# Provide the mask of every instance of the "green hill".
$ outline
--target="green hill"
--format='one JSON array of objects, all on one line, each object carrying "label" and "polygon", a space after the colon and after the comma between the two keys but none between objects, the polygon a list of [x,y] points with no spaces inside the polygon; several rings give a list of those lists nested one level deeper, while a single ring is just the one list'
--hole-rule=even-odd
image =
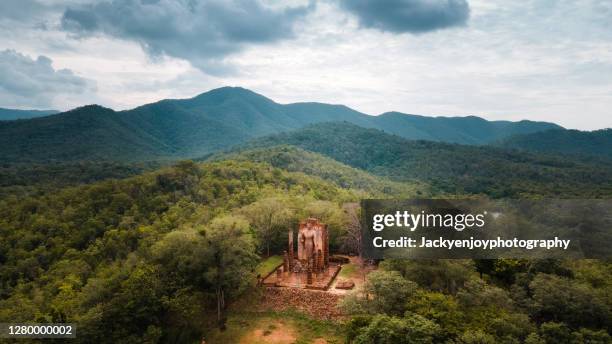
[{"label": "green hill", "polygon": [[31,118],[47,116],[49,115],[58,113],[60,111],[52,110],[22,110],[14,109],[0,108],[0,121],[8,120],[27,119]]},{"label": "green hill", "polygon": [[588,156],[608,158],[612,158],[612,129],[605,129],[590,132],[574,130],[550,130],[534,134],[529,134],[512,136],[499,142],[495,143],[496,146],[530,151],[552,153],[566,154],[580,156]]},{"label": "green hill", "polygon": [[497,140],[511,134],[533,132],[560,127],[549,123],[521,122],[490,122],[476,117],[436,118],[391,113],[378,116],[370,116],[341,105],[314,103],[279,104],[261,95],[242,88],[224,87],[207,92],[190,99],[166,100],[119,112],[95,105],[84,106],[64,113],[28,120],[0,122],[0,159],[4,161],[35,162],[93,160],[140,161],[187,158],[205,155],[257,137],[300,128],[310,124],[331,121],[346,121],[363,127],[378,128],[411,139],[422,139],[469,144],[482,144]]},{"label": "green hill", "polygon": [[174,154],[174,148],[153,134],[141,123],[112,110],[95,105],[90,105],[55,115],[27,120],[0,122],[0,159],[4,161],[50,161],[55,160],[64,161],[87,160],[152,160],[159,157]]},{"label": "green hill", "polygon": [[423,182],[395,182],[386,178],[375,176],[357,168],[353,168],[320,154],[309,152],[293,146],[282,145],[266,148],[246,150],[242,151],[238,150],[231,153],[212,156],[208,160],[212,161],[225,160],[248,161],[266,163],[278,168],[292,172],[301,172],[307,175],[316,176],[333,183],[342,188],[357,191],[365,191],[371,196],[383,198],[385,197],[406,198],[418,196],[422,197],[429,194],[429,187]]},{"label": "green hill", "polygon": [[412,141],[374,129],[367,129],[345,122],[314,124],[302,129],[261,138],[249,143],[245,147],[270,147],[280,145],[291,145],[313,152],[320,153],[347,165],[398,181],[422,181],[430,184],[439,191],[451,193],[466,193],[473,194],[484,193],[497,197],[513,197],[535,195],[595,196],[609,194],[612,189],[612,164],[590,163],[561,156],[509,151],[495,147],[452,144],[427,141]]}]

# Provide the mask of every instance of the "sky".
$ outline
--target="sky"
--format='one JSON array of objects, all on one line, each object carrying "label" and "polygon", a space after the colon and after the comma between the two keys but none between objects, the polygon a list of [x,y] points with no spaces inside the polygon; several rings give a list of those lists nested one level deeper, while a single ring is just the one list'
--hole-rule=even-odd
[{"label": "sky", "polygon": [[1,0],[0,5],[0,107],[26,109],[51,109],[66,110],[82,105],[96,103],[118,110],[126,109],[167,98],[188,98],[221,86],[243,86],[281,103],[314,101],[346,105],[372,115],[392,111],[433,116],[456,116],[475,115],[491,120],[531,120],[555,122],[567,128],[590,130],[612,127],[612,1],[606,0],[297,0]]}]

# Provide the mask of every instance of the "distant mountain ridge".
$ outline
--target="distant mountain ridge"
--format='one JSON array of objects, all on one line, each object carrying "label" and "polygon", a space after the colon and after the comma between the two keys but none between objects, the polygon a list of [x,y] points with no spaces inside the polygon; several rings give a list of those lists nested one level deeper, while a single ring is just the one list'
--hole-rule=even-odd
[{"label": "distant mountain ridge", "polygon": [[474,194],[485,193],[493,197],[529,197],[533,195],[547,195],[553,197],[560,194],[590,197],[599,197],[612,191],[612,161],[585,161],[561,155],[546,155],[530,152],[519,152],[491,146],[476,146],[417,140],[410,140],[375,129],[364,128],[347,122],[334,122],[314,124],[300,129],[259,138],[229,150],[226,154],[241,154],[255,161],[266,150],[276,147],[291,146],[328,157],[341,163],[398,182],[411,182],[420,181],[428,184],[437,192],[445,192],[449,194]]},{"label": "distant mountain ridge", "polygon": [[516,122],[508,121],[489,121],[476,116],[456,117],[430,117],[418,115],[413,115],[396,112],[388,112],[377,116],[373,119],[376,124],[375,128],[406,138],[433,141],[476,145],[487,144],[511,135],[531,133],[554,129],[563,130],[564,128],[552,123],[524,120]]},{"label": "distant mountain ridge", "polygon": [[22,110],[16,109],[0,108],[0,121],[7,120],[27,119],[45,116],[55,114],[60,112],[56,110]]},{"label": "distant mountain ridge", "polygon": [[603,129],[588,132],[575,130],[549,130],[533,134],[514,135],[493,144],[499,147],[510,148],[535,152],[565,154],[573,155],[612,158],[612,129]]},{"label": "distant mountain ridge", "polygon": [[364,127],[380,129],[405,138],[468,144],[485,144],[499,140],[511,134],[522,134],[561,128],[553,123],[489,121],[476,117],[428,117],[391,113],[375,116],[368,115],[341,105],[314,103],[279,104],[259,94],[240,87],[223,87],[186,99],[168,99],[123,111],[116,111],[96,105],[85,106],[59,114],[22,121],[12,121],[0,122],[0,159],[11,161],[65,161],[97,159],[102,160],[139,161],[196,157],[211,153],[258,137],[301,128],[311,124],[334,121],[344,121]]}]

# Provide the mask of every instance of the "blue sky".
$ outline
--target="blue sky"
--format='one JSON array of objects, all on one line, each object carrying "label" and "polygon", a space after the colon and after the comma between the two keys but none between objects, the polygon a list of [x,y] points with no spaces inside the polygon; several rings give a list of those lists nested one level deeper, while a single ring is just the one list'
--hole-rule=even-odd
[{"label": "blue sky", "polygon": [[2,0],[0,8],[0,107],[67,109],[84,104],[97,103],[116,109],[126,109],[165,98],[186,98],[220,86],[243,86],[265,95],[278,102],[315,101],[344,104],[370,114],[394,111],[427,115],[476,115],[491,119],[552,121],[569,128],[594,129],[612,126],[612,2],[608,0],[559,1],[547,0],[506,1],[472,0],[303,0],[285,1],[259,0],[128,0],[117,1],[64,0]]}]

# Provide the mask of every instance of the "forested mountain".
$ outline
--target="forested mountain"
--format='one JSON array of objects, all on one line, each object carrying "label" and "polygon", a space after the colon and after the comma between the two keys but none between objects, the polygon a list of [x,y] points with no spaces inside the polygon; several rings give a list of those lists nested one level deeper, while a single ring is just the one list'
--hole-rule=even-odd
[{"label": "forested mountain", "polygon": [[6,120],[27,119],[31,118],[47,116],[49,115],[58,113],[60,111],[52,110],[22,110],[14,109],[0,108],[0,121]]},{"label": "forested mountain", "polygon": [[513,152],[498,148],[485,146],[473,146],[425,141],[412,141],[374,129],[367,129],[345,122],[315,124],[302,129],[257,139],[245,145],[242,149],[250,147],[271,147],[279,145],[292,145],[310,151],[322,154],[347,165],[398,181],[425,181],[439,191],[451,193],[485,193],[495,197],[514,197],[534,195],[597,196],[611,193],[612,187],[612,163],[591,163],[562,156],[546,155],[524,152]]},{"label": "forested mountain", "polygon": [[103,159],[112,160],[150,160],[173,153],[173,148],[148,131],[141,123],[135,123],[130,116],[123,116],[119,113],[112,110],[95,105],[89,105],[66,112],[50,116],[21,121],[0,122],[0,159],[4,161],[52,161],[99,160]]},{"label": "forested mountain", "polygon": [[588,132],[589,131],[567,130],[549,130],[533,134],[515,135],[502,140],[494,145],[501,147],[540,152],[566,154],[578,156],[591,156],[607,158],[612,158],[612,129],[605,129]]},{"label": "forested mountain", "polygon": [[207,92],[193,98],[178,100],[165,100],[126,111],[116,111],[95,105],[84,106],[64,113],[22,121],[12,121],[0,122],[0,159],[13,162],[18,161],[29,162],[91,160],[140,161],[196,157],[220,150],[256,137],[304,127],[309,124],[332,121],[345,121],[364,127],[378,128],[406,138],[472,144],[483,144],[517,133],[529,133],[559,127],[551,123],[489,121],[476,117],[426,117],[393,113],[371,116],[356,111],[344,106],[318,103],[299,103],[282,105],[254,92],[241,88],[224,87]]}]

